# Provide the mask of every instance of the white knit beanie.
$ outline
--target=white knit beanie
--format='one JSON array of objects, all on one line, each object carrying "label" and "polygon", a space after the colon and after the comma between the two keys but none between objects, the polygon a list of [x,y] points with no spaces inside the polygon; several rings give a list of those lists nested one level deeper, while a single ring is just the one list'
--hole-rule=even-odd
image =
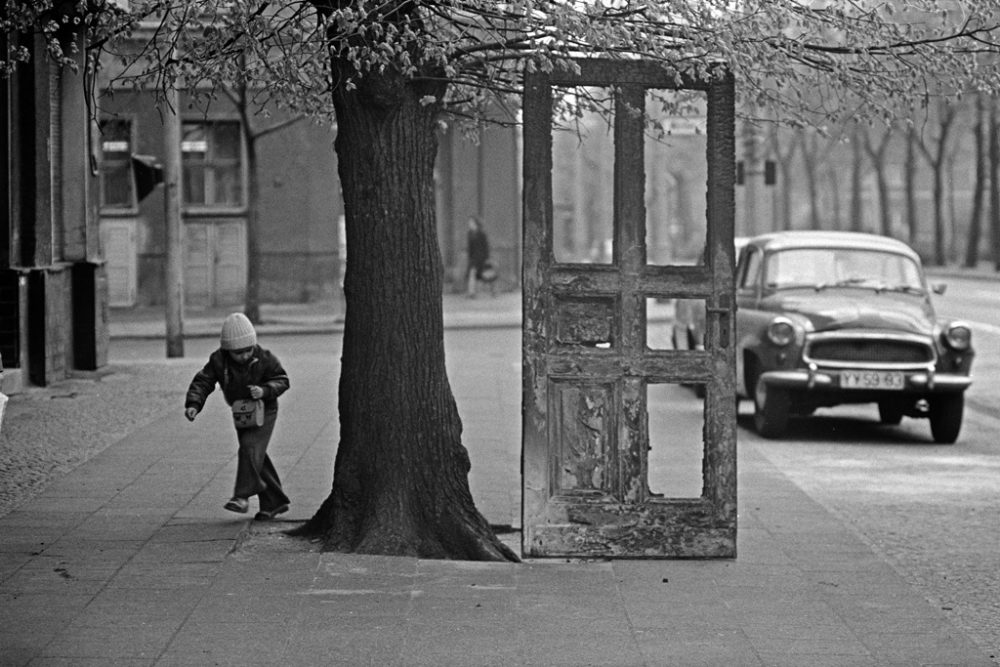
[{"label": "white knit beanie", "polygon": [[237,312],[227,316],[223,323],[220,341],[222,350],[237,350],[247,348],[256,345],[257,337],[254,327],[246,316]]}]

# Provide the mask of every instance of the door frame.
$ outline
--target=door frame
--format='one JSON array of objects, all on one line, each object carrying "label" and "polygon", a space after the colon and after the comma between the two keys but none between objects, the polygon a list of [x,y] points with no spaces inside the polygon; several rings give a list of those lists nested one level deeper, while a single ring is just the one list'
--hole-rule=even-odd
[{"label": "door frame", "polygon": [[[735,98],[733,77],[722,65],[709,68],[704,79],[680,75],[652,62],[579,59],[570,66],[525,76],[523,164],[523,259],[522,551],[528,557],[693,558],[735,557],[737,509],[736,470],[736,423],[733,278],[734,268]],[[614,89],[617,101],[642,110],[647,89],[704,91],[707,103],[707,224],[705,261],[700,266],[656,266],[646,265],[643,142],[643,120],[636,114],[615,114],[614,233],[612,265],[557,264],[553,255],[552,87],[596,86]],[[646,481],[649,438],[646,404],[646,383],[684,383],[705,383],[703,492],[699,498],[658,498],[649,493]],[[604,443],[607,480],[602,488],[567,494],[558,487],[560,413],[576,402],[602,408],[593,423],[608,431]],[[646,298],[704,298],[707,310],[705,351],[650,350],[646,345]],[[566,317],[576,321],[584,335],[567,346],[559,328]],[[612,340],[611,345],[592,345],[587,335],[597,340]]]}]

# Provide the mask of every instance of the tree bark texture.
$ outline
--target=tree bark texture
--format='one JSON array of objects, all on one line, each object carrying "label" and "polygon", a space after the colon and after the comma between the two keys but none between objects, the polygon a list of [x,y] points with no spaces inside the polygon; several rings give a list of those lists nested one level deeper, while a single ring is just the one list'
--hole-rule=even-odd
[{"label": "tree bark texture", "polygon": [[334,92],[338,129],[335,143],[345,207],[347,256],[345,282],[346,309],[339,397],[341,430],[331,493],[310,521],[297,534],[322,535],[326,550],[390,555],[477,560],[517,560],[517,556],[499,540],[475,506],[468,484],[469,456],[461,441],[462,425],[446,373],[442,305],[442,265],[436,231],[433,170],[437,147],[436,127],[439,104],[424,104],[430,95],[439,98],[443,92],[390,73],[366,76],[355,90]]}]

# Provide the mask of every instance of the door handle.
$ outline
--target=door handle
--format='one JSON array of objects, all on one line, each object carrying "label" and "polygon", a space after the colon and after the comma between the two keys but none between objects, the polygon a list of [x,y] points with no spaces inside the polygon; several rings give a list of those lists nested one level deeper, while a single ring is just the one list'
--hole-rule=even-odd
[{"label": "door handle", "polygon": [[706,306],[706,312],[717,316],[717,320],[719,329],[719,341],[720,347],[725,348],[729,347],[729,317],[732,310],[730,297],[727,294],[719,297],[720,306]]}]

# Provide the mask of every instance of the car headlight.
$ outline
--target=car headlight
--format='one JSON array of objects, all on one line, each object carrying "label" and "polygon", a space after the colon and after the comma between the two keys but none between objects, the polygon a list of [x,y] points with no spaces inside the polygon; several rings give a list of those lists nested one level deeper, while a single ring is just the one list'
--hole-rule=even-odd
[{"label": "car headlight", "polygon": [[950,324],[944,332],[943,338],[947,345],[952,349],[958,351],[964,351],[969,349],[971,345],[971,329],[964,323],[960,322],[956,322]]},{"label": "car headlight", "polygon": [[783,347],[792,343],[795,339],[795,328],[791,320],[784,317],[776,317],[769,324],[767,330],[767,336],[770,342],[779,347]]}]

